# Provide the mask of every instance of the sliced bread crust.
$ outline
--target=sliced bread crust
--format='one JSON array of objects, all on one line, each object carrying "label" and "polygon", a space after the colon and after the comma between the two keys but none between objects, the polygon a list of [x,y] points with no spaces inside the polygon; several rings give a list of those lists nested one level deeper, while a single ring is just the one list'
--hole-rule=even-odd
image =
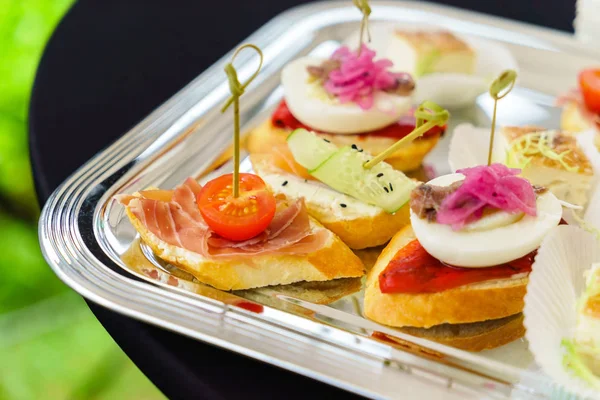
[{"label": "sliced bread crust", "polygon": [[[440,135],[434,135],[414,141],[398,150],[385,160],[389,164],[397,170],[406,171],[412,171],[418,169],[421,165],[425,156],[432,150],[439,140]],[[246,148],[251,153],[270,153],[272,148],[275,146],[286,143],[286,139],[291,131],[277,127],[272,124],[269,118],[249,133]],[[371,154],[376,155],[395,143],[397,139],[378,136],[350,135],[337,134],[337,135],[320,133],[317,135],[330,141],[338,146],[342,146],[356,144]]]},{"label": "sliced bread crust", "polygon": [[[304,281],[326,281],[341,278],[356,278],[364,275],[364,266],[360,259],[334,234],[330,232],[330,238],[326,246],[312,254],[294,255],[276,255],[272,254],[256,255],[231,259],[207,259],[198,254],[183,248],[171,245],[161,240],[144,226],[141,221],[126,207],[127,215],[144,242],[149,246],[158,257],[191,274],[200,281],[222,290],[240,290],[275,285],[284,285]],[[314,231],[325,229],[312,219],[311,226]]]},{"label": "sliced bread crust", "polygon": [[405,293],[383,294],[379,287],[379,276],[400,249],[416,238],[409,224],[395,235],[379,257],[376,263],[367,276],[364,304],[364,314],[370,319],[389,326],[402,327],[408,326],[412,327],[427,328],[445,323],[454,324],[470,323],[503,318],[520,313],[524,306],[524,299],[528,278],[510,279],[485,282],[463,286],[435,293],[409,294]]}]

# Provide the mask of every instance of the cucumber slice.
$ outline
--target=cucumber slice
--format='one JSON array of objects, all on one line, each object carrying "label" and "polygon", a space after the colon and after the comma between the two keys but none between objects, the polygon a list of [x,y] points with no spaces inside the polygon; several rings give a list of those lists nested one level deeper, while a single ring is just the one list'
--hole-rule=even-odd
[{"label": "cucumber slice", "polygon": [[411,191],[416,187],[416,183],[399,171],[392,168],[389,164],[382,162],[369,169],[364,169],[363,164],[372,157],[356,147],[347,146],[340,149],[316,168],[308,172],[324,183],[336,190],[349,195],[366,203],[378,206],[390,213],[396,212],[409,200]]},{"label": "cucumber slice", "polygon": [[330,157],[338,150],[335,145],[319,137],[313,133],[301,128],[295,130],[288,136],[287,141],[289,147],[295,160],[301,165],[309,170],[314,169]]}]

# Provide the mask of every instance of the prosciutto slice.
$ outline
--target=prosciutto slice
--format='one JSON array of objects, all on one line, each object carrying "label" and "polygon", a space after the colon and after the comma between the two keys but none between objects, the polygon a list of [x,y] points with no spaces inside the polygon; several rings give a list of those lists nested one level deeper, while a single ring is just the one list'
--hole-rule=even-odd
[{"label": "prosciutto slice", "polygon": [[133,215],[151,232],[164,242],[195,252],[206,258],[228,258],[251,255],[264,254],[307,254],[322,248],[329,239],[330,234],[327,230],[321,229],[315,233],[311,232],[310,220],[303,199],[292,201],[278,199],[277,210],[273,219],[265,231],[259,235],[246,241],[232,241],[219,236],[208,227],[197,207],[196,198],[202,187],[193,179],[189,177],[184,183],[171,191],[141,191],[138,196],[123,195],[115,198],[127,206]]}]

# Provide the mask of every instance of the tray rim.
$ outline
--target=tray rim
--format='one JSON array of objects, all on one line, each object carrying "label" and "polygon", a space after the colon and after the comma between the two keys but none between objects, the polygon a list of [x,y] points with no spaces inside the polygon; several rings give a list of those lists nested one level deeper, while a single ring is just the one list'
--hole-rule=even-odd
[{"label": "tray rim", "polygon": [[[218,343],[219,339],[197,331],[192,331],[161,318],[132,309],[125,304],[119,302],[112,296],[103,295],[98,290],[97,281],[88,281],[88,286],[81,282],[82,277],[72,263],[87,263],[99,270],[87,270],[95,275],[107,272],[107,276],[95,276],[107,280],[117,279],[111,274],[120,275],[113,271],[101,271],[101,267],[105,267],[100,260],[85,254],[83,259],[75,260],[67,256],[79,253],[81,243],[77,243],[77,237],[82,235],[76,223],[74,231],[53,231],[53,224],[59,219],[58,227],[65,228],[65,222],[72,223],[77,220],[82,204],[82,199],[73,203],[73,196],[80,195],[87,190],[80,185],[98,183],[102,177],[112,176],[123,168],[128,162],[127,150],[135,139],[140,137],[149,130],[165,125],[170,127],[168,115],[174,122],[182,116],[172,116],[175,109],[183,103],[186,95],[220,71],[220,66],[231,55],[233,49],[154,111],[140,123],[107,148],[95,156],[71,175],[50,197],[44,207],[40,216],[39,235],[44,256],[59,278],[83,296],[101,305],[126,315],[152,323],[198,339],[222,346],[283,367],[322,380],[309,370],[278,363],[263,354],[248,354],[251,349],[246,348],[235,350],[231,342]],[[429,3],[419,3],[416,8],[432,13],[453,16],[461,14],[462,18],[466,15],[487,25],[509,25],[532,31],[532,35],[545,35],[556,36],[552,39],[566,46],[573,45],[586,53],[590,51],[586,46],[575,41],[572,35],[562,32],[478,13],[447,6],[434,5]],[[177,294],[157,286],[153,297],[165,296],[189,310],[197,310],[200,302],[204,311],[213,313],[218,316],[245,316],[247,312],[216,304],[212,301],[201,301],[197,296]],[[301,19],[328,7],[347,6],[346,2],[331,1],[297,6],[278,15],[250,36],[246,41],[250,41],[255,37],[265,36],[282,20],[292,17]],[[363,394],[374,395],[359,388],[345,386],[344,381],[326,380],[326,382]],[[414,8],[415,2],[388,2],[379,2],[379,4]],[[128,281],[137,291],[149,292],[147,283]],[[69,200],[75,208],[65,211],[56,207]],[[148,135],[144,143],[150,145],[156,138],[165,134]],[[58,239],[56,234],[66,234],[72,241]],[[105,163],[110,159],[117,159],[117,163],[109,166]],[[104,161],[103,170],[98,166]]]}]

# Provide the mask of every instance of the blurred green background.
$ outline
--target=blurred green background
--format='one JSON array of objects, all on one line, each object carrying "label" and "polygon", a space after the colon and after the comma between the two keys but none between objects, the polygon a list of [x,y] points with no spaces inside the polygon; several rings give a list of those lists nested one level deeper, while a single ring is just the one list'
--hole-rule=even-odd
[{"label": "blurred green background", "polygon": [[40,210],[36,202],[28,155],[27,124],[29,101],[36,70],[45,45],[53,30],[72,4],[74,0],[0,0],[0,280],[0,399],[159,399],[164,397],[131,362],[96,320],[82,299],[59,281],[45,262],[39,250],[36,225]]}]

